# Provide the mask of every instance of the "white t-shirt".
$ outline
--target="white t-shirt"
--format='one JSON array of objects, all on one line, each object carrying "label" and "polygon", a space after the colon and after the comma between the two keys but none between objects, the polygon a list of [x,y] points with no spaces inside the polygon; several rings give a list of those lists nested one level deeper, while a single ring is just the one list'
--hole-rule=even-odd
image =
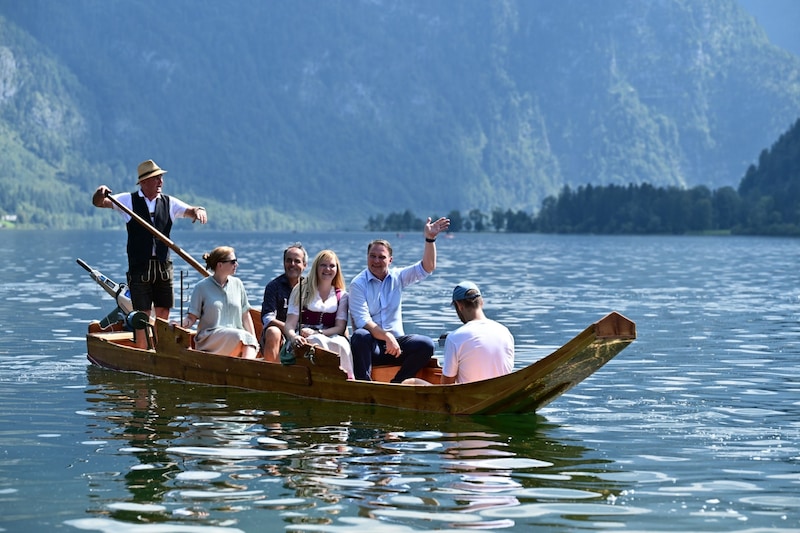
[{"label": "white t-shirt", "polygon": [[507,374],[513,370],[514,360],[514,340],[512,335],[506,327],[496,321],[488,319],[469,321],[447,336],[445,347],[443,370],[443,375],[450,377],[456,376],[456,383],[463,383],[487,379]]}]

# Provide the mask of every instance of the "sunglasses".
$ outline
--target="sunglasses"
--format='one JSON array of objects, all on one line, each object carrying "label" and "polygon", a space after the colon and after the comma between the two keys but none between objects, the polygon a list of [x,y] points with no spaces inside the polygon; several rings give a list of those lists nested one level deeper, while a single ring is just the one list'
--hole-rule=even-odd
[{"label": "sunglasses", "polygon": [[233,259],[218,261],[221,263],[238,263],[238,259],[237,258],[233,258]]}]

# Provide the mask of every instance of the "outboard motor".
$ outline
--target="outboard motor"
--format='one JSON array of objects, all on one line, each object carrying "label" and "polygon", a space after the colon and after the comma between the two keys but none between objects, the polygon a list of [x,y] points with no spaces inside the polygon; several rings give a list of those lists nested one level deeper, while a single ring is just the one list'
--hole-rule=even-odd
[{"label": "outboard motor", "polygon": [[135,311],[128,314],[125,318],[125,322],[128,327],[134,331],[146,329],[150,324],[148,315],[142,311]]},{"label": "outboard motor", "polygon": [[105,329],[118,322],[122,322],[125,326],[130,327],[127,319],[133,311],[129,288],[124,284],[117,283],[106,276],[99,271],[91,267],[81,259],[77,259],[77,263],[89,273],[91,278],[97,282],[117,303],[117,307],[100,321],[100,328]]}]

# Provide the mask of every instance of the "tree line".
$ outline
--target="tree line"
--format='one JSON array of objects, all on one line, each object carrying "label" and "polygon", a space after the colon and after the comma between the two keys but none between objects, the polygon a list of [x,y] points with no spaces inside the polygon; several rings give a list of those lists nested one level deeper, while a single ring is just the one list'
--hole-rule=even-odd
[{"label": "tree line", "polygon": [[[521,210],[495,209],[488,214],[474,208],[465,214],[454,210],[446,215],[451,221],[450,232],[470,231],[479,232],[489,231],[519,233],[662,234],[722,233],[800,236],[800,211],[785,208],[786,201],[776,200],[770,196],[760,196],[755,203],[746,202],[734,188],[728,186],[712,191],[704,186],[685,189],[674,187],[655,187],[649,184],[624,186],[581,186],[576,189],[564,187],[558,196],[545,198],[539,213],[533,214]],[[415,231],[422,227],[423,221],[407,209],[405,212],[370,217],[366,226],[367,231]]]},{"label": "tree line", "polygon": [[[575,189],[565,186],[557,196],[547,197],[536,215],[526,211],[496,208],[489,214],[474,208],[465,214],[455,209],[446,215],[451,220],[450,231],[531,233],[664,234],[679,234],[714,231],[732,231],[742,220],[743,204],[737,192],[732,187],[724,187],[712,193],[705,185],[686,190],[675,187],[657,187],[633,184],[626,187],[614,185],[604,186],[583,185]],[[420,228],[424,222],[407,209],[404,213],[392,213],[370,217],[366,225],[367,231],[412,231]]]},{"label": "tree line", "polygon": [[[450,231],[488,231],[524,233],[667,234],[708,233],[714,232],[739,234],[800,236],[800,118],[792,127],[778,139],[769,150],[763,150],[756,166],[751,164],[737,189],[727,186],[711,191],[707,186],[697,186],[689,189],[672,186],[662,187],[644,184],[593,186],[563,187],[558,195],[546,197],[537,213],[496,208],[488,214],[474,208],[465,214],[452,210],[447,216],[451,219]],[[370,217],[365,228],[371,231],[409,231],[421,228],[423,221],[408,211]]]}]

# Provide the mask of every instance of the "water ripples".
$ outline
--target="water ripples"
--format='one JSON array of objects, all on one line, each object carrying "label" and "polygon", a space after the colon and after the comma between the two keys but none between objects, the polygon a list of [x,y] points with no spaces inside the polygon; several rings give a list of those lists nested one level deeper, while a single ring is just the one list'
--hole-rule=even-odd
[{"label": "water ripples", "polygon": [[[0,287],[0,443],[5,452],[0,473],[0,497],[9,510],[5,520],[24,529],[52,529],[64,523],[74,529],[97,531],[349,531],[496,530],[607,531],[792,531],[800,528],[800,444],[800,358],[800,291],[796,269],[800,253],[796,240],[731,238],[463,235],[440,242],[437,274],[409,290],[404,304],[407,329],[436,337],[459,326],[448,300],[453,286],[462,279],[476,280],[486,297],[488,315],[508,324],[516,340],[519,367],[545,355],[612,309],[636,321],[639,339],[591,377],[534,416],[448,417],[349,405],[312,402],[275,395],[184,384],[86,367],[84,334],[86,322],[104,316],[114,304],[74,262],[78,256],[117,279],[124,274],[124,233],[116,232],[0,235],[0,250],[9,256],[32,255],[43,258],[36,271],[12,262]],[[320,235],[217,234],[205,231],[179,234],[185,250],[197,257],[218,244],[233,244],[242,260],[240,272],[253,304],[259,304],[264,284],[279,272],[282,248],[300,236],[312,256],[322,247],[336,249],[348,279],[363,267],[370,234]],[[419,236],[394,236],[396,265],[417,260],[422,249]],[[47,496],[52,513],[43,515],[33,502]],[[187,286],[200,278],[189,271]]]}]

